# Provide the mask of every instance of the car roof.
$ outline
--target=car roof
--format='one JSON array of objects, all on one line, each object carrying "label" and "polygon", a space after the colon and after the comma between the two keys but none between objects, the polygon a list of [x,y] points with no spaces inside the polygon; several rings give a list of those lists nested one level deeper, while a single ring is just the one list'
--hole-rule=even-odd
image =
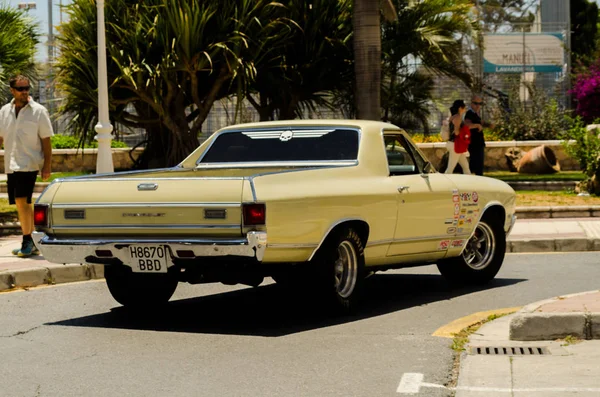
[{"label": "car roof", "polygon": [[353,119],[296,119],[292,120],[266,121],[231,125],[218,130],[221,131],[247,129],[276,128],[277,127],[292,127],[296,126],[300,127],[317,126],[331,126],[352,127],[367,131],[370,130],[374,130],[379,132],[383,129],[403,130],[401,128],[393,124],[380,121]]}]

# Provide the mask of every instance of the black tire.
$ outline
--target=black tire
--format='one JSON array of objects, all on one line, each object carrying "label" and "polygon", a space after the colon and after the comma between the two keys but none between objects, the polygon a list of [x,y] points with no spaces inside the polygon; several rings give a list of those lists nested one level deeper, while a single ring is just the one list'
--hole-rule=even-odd
[{"label": "black tire", "polygon": [[328,304],[332,305],[335,311],[346,313],[353,311],[359,303],[364,282],[365,274],[364,244],[354,229],[345,227],[329,237],[321,247],[314,259],[317,272],[317,282]]},{"label": "black tire", "polygon": [[152,308],[167,303],[174,293],[177,287],[178,281],[172,274],[134,274],[128,266],[112,265],[105,266],[104,274],[109,291],[115,300],[122,305],[126,307],[139,308]]},{"label": "black tire", "polygon": [[483,218],[476,227],[475,232],[467,244],[463,252],[459,257],[449,258],[439,262],[437,265],[440,272],[446,279],[454,283],[461,284],[484,284],[492,280],[496,275],[502,266],[505,255],[506,247],[506,236],[501,223],[496,220],[489,218]]}]

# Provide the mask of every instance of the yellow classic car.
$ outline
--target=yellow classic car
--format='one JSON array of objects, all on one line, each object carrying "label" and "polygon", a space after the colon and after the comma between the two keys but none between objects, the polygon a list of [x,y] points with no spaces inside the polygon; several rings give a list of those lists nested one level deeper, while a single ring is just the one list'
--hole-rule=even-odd
[{"label": "yellow classic car", "polygon": [[137,308],[168,302],[180,282],[260,285],[267,276],[279,283],[321,293],[324,300],[346,311],[356,306],[366,276],[379,270],[436,263],[442,275],[453,281],[482,284],[494,278],[503,263],[507,236],[515,221],[515,191],[506,183],[490,178],[458,174],[439,174],[402,129],[389,123],[359,120],[295,120],[232,125],[216,132],[175,168],[135,171],[54,180],[34,204],[34,242],[48,262],[105,264],[105,277],[110,293],[120,304]]}]

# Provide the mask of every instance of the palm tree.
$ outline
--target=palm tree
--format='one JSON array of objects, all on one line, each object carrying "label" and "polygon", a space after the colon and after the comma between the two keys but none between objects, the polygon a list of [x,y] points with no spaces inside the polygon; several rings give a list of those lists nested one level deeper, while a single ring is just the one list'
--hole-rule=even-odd
[{"label": "palm tree", "polygon": [[[194,1],[186,0],[108,0],[106,4],[108,69],[111,118],[120,125],[146,129],[148,142],[143,158],[144,166],[157,167],[177,164],[198,146],[198,138],[205,120],[215,101],[232,94],[234,82],[250,80],[255,71],[251,59],[251,43],[263,43],[268,41],[275,25],[281,23],[277,19],[279,4],[264,0],[221,1],[217,0]],[[58,80],[67,97],[60,112],[74,115],[70,127],[85,140],[96,122],[97,113],[96,28],[96,14],[94,1],[76,0],[66,8],[70,19],[61,29],[61,54],[58,60]]]},{"label": "palm tree", "polygon": [[15,74],[22,74],[27,76],[32,80],[36,78],[35,67],[33,60],[35,52],[35,47],[38,42],[37,26],[30,17],[24,12],[6,5],[0,5],[0,107],[11,99],[8,89],[8,81],[10,77]]}]

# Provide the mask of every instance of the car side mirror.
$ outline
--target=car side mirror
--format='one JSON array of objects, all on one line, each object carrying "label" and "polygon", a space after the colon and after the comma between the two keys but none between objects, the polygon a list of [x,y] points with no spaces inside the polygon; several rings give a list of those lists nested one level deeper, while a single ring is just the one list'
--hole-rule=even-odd
[{"label": "car side mirror", "polygon": [[430,162],[426,162],[423,169],[423,174],[429,174],[431,172],[432,168],[432,164]]}]

